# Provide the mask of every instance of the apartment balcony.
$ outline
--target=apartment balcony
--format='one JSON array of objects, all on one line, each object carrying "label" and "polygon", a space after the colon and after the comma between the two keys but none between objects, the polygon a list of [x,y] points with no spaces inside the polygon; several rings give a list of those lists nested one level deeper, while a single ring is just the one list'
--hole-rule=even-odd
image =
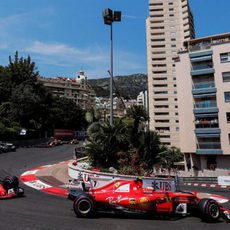
[{"label": "apartment balcony", "polygon": [[193,111],[195,114],[204,113],[218,113],[219,111],[218,107],[217,109],[217,105],[216,101],[213,101],[209,100],[211,101],[207,101],[197,102],[195,105],[195,109],[194,107]]},{"label": "apartment balcony", "polygon": [[190,52],[203,50],[204,51],[211,48],[211,46],[219,44],[223,44],[228,43],[230,42],[230,34],[228,33],[226,34],[224,34],[216,35],[204,38],[191,40],[187,42],[186,47],[187,45],[188,49]]},{"label": "apartment balcony", "polygon": [[223,154],[223,150],[221,148],[221,143],[219,142],[200,142],[199,144],[198,142],[196,153],[199,154],[205,155],[206,154],[214,154],[216,155]]},{"label": "apartment balcony", "polygon": [[196,152],[196,154],[203,155],[222,155],[223,154],[223,150],[219,149],[197,149]]},{"label": "apartment balcony", "polygon": [[196,131],[197,147],[196,153],[199,154],[223,154],[223,152],[221,148],[220,134],[221,130],[218,128],[213,128],[215,129],[210,129],[205,131],[203,130],[198,130]]},{"label": "apartment balcony", "polygon": [[211,74],[215,73],[215,72],[214,68],[207,68],[207,69],[193,70],[191,71],[191,75],[194,76],[207,74]]},{"label": "apartment balcony", "polygon": [[[198,51],[200,52],[190,52],[189,55],[191,62],[195,61],[199,61],[201,58],[202,62],[204,60],[211,60],[212,58],[213,51],[211,50],[204,50],[198,48],[195,50],[192,51]],[[210,46],[204,46],[202,47],[209,48],[210,48]],[[203,50],[201,51],[199,50]]]},{"label": "apartment balcony", "polygon": [[195,129],[198,130],[202,129],[203,131],[203,129],[209,131],[209,129],[214,129],[219,128],[219,123],[217,119],[210,120],[206,120],[206,118],[202,119],[198,119],[200,120],[197,119],[195,122]]},{"label": "apartment balcony", "polygon": [[217,90],[215,87],[215,83],[213,82],[202,82],[204,83],[200,83],[194,84],[193,89],[192,91],[193,95],[198,95],[195,97],[203,97],[201,96],[197,96],[200,94],[211,94],[216,95],[214,94],[218,91]]},{"label": "apartment balcony", "polygon": [[217,126],[213,124],[213,127],[206,128],[208,127],[201,128],[197,128],[195,129],[195,133],[198,138],[215,137],[219,137],[221,132],[221,129],[217,127],[214,126]]}]

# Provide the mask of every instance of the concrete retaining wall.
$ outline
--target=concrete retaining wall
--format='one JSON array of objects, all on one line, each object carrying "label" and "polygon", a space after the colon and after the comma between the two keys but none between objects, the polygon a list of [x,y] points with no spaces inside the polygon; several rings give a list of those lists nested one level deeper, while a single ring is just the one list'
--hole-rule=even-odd
[{"label": "concrete retaining wall", "polygon": [[[80,175],[81,176],[82,176],[85,183],[96,188],[101,187],[113,181],[114,180],[125,180],[136,179],[137,177],[138,176],[133,176],[116,174],[97,172],[95,172],[81,168],[77,165],[73,165],[73,162],[70,162],[68,166],[68,173],[70,177],[74,179],[78,179]],[[172,192],[176,191],[177,184],[174,178],[159,178],[143,177],[143,187],[153,187],[156,191],[160,191],[164,190],[165,191]]]}]

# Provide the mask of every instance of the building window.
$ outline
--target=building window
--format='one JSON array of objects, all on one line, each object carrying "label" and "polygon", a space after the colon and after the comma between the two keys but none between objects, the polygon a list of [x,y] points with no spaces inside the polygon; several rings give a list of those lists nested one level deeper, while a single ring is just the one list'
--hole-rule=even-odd
[{"label": "building window", "polygon": [[179,127],[176,127],[176,132],[179,132]]},{"label": "building window", "polygon": [[158,58],[152,58],[152,61],[161,61],[166,60],[166,57],[162,57]]},{"label": "building window", "polygon": [[[164,17],[164,15],[162,14],[160,15],[152,15],[149,17],[153,18],[160,17]],[[151,10],[150,9],[150,11],[151,11]]]},{"label": "building window", "polygon": [[229,145],[230,143],[230,134],[228,134],[228,135]]},{"label": "building window", "polygon": [[223,82],[230,82],[230,72],[223,72],[222,74]]},{"label": "building window", "polygon": [[163,8],[159,8],[161,9],[150,9],[151,12],[155,12],[154,11],[156,12],[159,11],[163,11]]},{"label": "building window", "polygon": [[151,35],[156,36],[164,35],[166,33],[162,32],[158,32],[160,33],[151,33]]},{"label": "building window", "polygon": [[153,71],[153,74],[167,74],[167,71]]},{"label": "building window", "polygon": [[221,63],[229,62],[230,60],[230,52],[226,53],[221,53],[220,56]]},{"label": "building window", "polygon": [[173,14],[169,14],[169,17],[173,17],[175,15]]},{"label": "building window", "polygon": [[176,37],[176,32],[171,32],[171,37],[174,38]]},{"label": "building window", "polygon": [[151,66],[156,67],[166,67],[168,65],[164,64],[154,64]]},{"label": "building window", "polygon": [[174,9],[173,8],[169,8],[169,11],[174,11]]},{"label": "building window", "polygon": [[153,6],[160,6],[164,4],[162,3],[151,3],[148,5]]},{"label": "building window", "polygon": [[230,123],[230,112],[227,112],[226,115],[227,123]]},{"label": "building window", "polygon": [[169,120],[155,120],[156,123],[169,123]]},{"label": "building window", "polygon": [[150,47],[155,48],[165,48],[165,45],[153,45]]},{"label": "building window", "polygon": [[169,106],[167,105],[155,105],[154,108],[161,108],[159,109],[163,108],[161,109],[165,108],[169,108]]},{"label": "building window", "polygon": [[155,92],[153,93],[155,94],[168,94],[168,91],[157,91]]},{"label": "building window", "polygon": [[230,92],[225,92],[224,95],[225,98],[225,102],[230,102]]},{"label": "building window", "polygon": [[168,98],[154,98],[155,101],[168,101]]},{"label": "building window", "polygon": [[159,29],[164,29],[164,26],[154,26],[156,27],[152,27],[150,28],[156,30]]},{"label": "building window", "polygon": [[174,3],[173,2],[169,2],[168,5],[173,5]]},{"label": "building window", "polygon": [[166,116],[170,114],[167,112],[157,112],[153,114],[155,114],[155,116]]},{"label": "building window", "polygon": [[154,84],[153,87],[168,87],[168,85],[166,84]]}]

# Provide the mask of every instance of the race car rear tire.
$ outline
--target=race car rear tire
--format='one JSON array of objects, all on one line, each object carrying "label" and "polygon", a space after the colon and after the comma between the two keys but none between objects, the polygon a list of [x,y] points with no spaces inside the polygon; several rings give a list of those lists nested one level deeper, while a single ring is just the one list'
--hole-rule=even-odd
[{"label": "race car rear tire", "polygon": [[19,185],[19,181],[17,177],[15,176],[8,176],[4,178],[2,182],[3,186],[6,190],[10,189],[14,188],[12,189],[17,189]]},{"label": "race car rear tire", "polygon": [[215,200],[206,198],[204,199],[202,199],[198,204],[198,208],[199,214],[202,220],[206,222],[214,222],[218,221],[218,220],[220,216],[220,209],[218,204]]},{"label": "race car rear tire", "polygon": [[84,218],[88,218],[92,217],[95,212],[95,204],[94,200],[92,196],[86,193],[82,193],[78,196],[76,197],[73,204],[73,208],[75,213],[77,217]]}]

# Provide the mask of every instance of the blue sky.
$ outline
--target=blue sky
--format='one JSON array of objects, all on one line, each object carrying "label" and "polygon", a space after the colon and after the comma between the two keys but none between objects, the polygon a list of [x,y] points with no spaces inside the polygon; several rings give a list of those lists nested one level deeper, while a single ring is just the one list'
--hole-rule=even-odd
[{"label": "blue sky", "polygon": [[[38,0],[0,0],[0,65],[7,65],[9,55],[13,55],[17,49],[20,56],[26,56],[29,54],[36,63],[39,71],[42,76],[63,76],[72,77],[76,76],[79,70],[83,69],[89,78],[109,77],[107,71],[110,67],[109,57],[109,26],[104,25],[102,15],[103,9],[108,8],[122,11],[122,22],[118,23],[114,23],[114,75],[123,75],[135,73],[147,73],[146,58],[146,35],[145,20],[148,14],[148,0]],[[230,9],[230,0],[190,0],[191,7],[194,13],[196,32],[197,37],[210,35],[220,33],[229,32],[230,24],[229,15],[226,9]]]}]

